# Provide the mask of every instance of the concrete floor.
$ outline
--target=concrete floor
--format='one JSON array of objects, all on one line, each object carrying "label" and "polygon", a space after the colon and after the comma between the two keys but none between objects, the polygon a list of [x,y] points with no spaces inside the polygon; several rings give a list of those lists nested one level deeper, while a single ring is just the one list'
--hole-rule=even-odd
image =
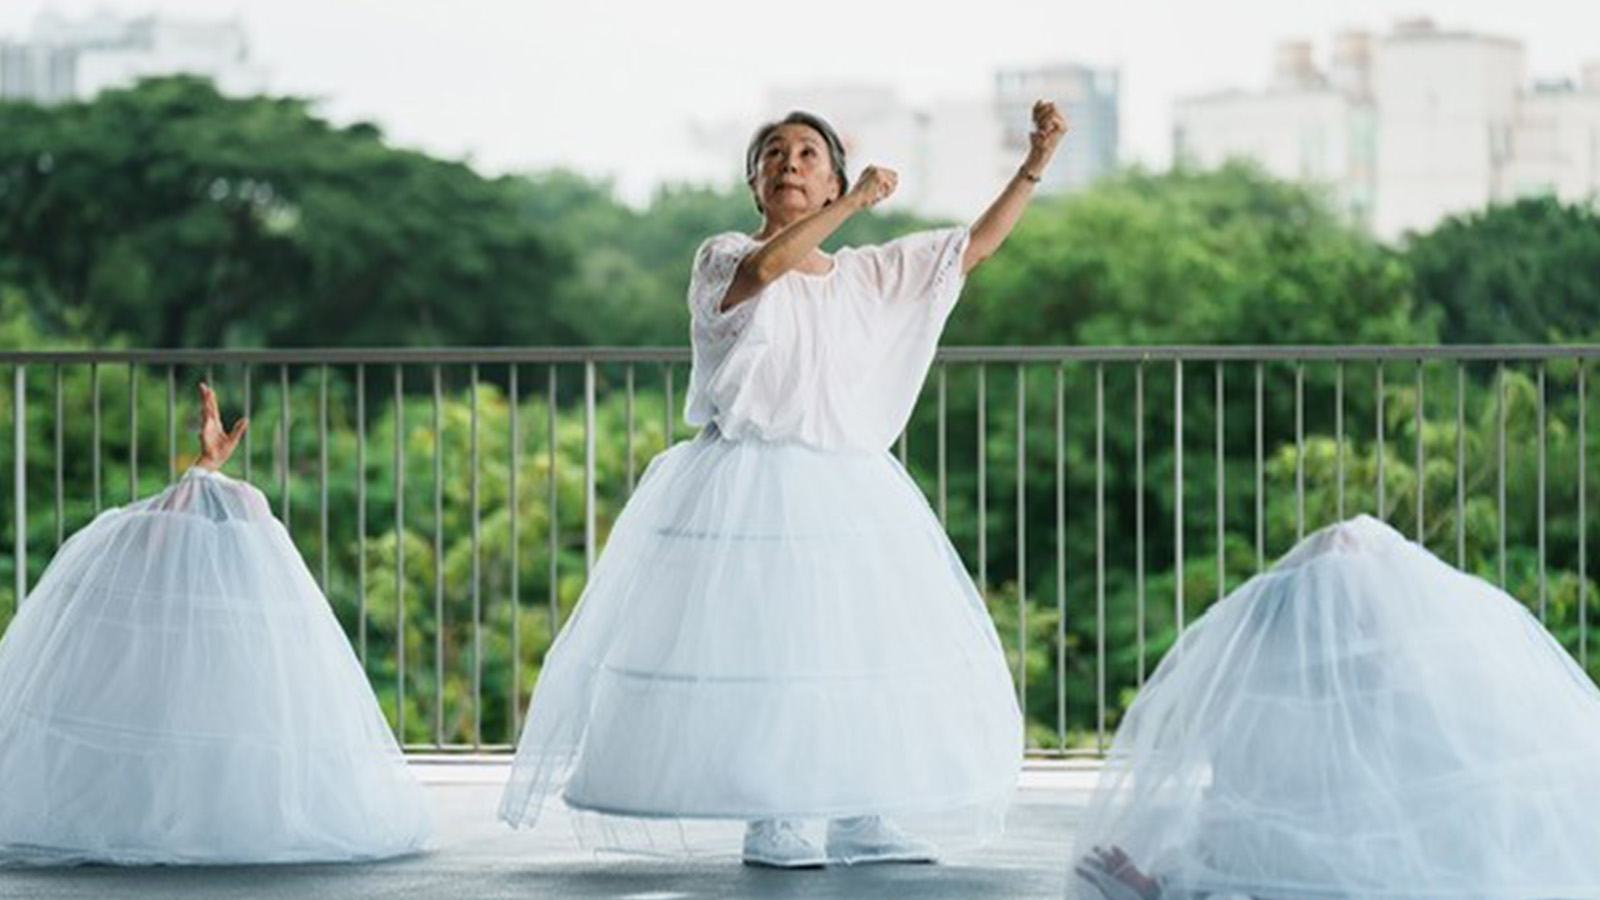
[{"label": "concrete floor", "polygon": [[417,761],[414,765],[435,804],[436,830],[430,851],[417,857],[376,864],[253,867],[129,869],[90,867],[49,870],[0,870],[0,898],[51,900],[70,898],[339,898],[418,898],[550,900],[749,900],[753,898],[962,900],[1063,897],[1067,857],[1073,830],[1083,813],[1098,770],[1090,764],[1030,764],[1025,771],[1002,840],[934,866],[863,866],[783,873],[742,866],[736,858],[656,860],[593,854],[577,845],[564,810],[552,809],[536,830],[511,831],[493,817],[507,770],[504,759]]}]

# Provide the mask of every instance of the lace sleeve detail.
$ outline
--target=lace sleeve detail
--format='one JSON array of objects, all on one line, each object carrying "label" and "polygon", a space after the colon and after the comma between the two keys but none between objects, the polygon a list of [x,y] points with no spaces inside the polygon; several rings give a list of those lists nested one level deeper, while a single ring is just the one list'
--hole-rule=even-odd
[{"label": "lace sleeve detail", "polygon": [[863,248],[863,255],[868,261],[881,298],[887,303],[928,302],[945,311],[954,305],[966,280],[961,265],[970,237],[968,229],[957,227],[916,233],[899,238],[877,247]]},{"label": "lace sleeve detail", "polygon": [[720,306],[741,262],[756,246],[756,242],[746,235],[734,231],[712,237],[702,244],[696,254],[691,277],[688,297],[693,325],[703,338],[713,344],[733,339],[742,331],[754,310],[758,298],[751,298],[728,310],[721,310]]}]

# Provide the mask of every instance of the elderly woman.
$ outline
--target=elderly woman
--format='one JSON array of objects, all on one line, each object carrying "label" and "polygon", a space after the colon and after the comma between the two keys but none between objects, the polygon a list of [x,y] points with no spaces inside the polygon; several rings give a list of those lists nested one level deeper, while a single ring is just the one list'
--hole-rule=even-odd
[{"label": "elderly woman", "polygon": [[[873,861],[931,862],[941,846],[991,835],[1001,826],[1021,759],[1022,725],[1002,649],[978,592],[922,494],[887,449],[906,423],[966,274],[998,249],[1021,214],[1067,128],[1053,104],[1035,105],[1030,150],[1015,175],[972,226],[917,233],[879,246],[824,252],[820,245],[842,225],[894,193],[896,173],[869,165],[851,189],[841,140],[822,119],[800,112],[758,130],[747,151],[747,180],[764,220],[758,232],[714,235],[696,253],[689,291],[694,355],[686,418],[703,431],[657,457],[621,516],[575,612],[546,658],[500,811],[508,824],[533,824],[546,797],[558,791],[607,849],[656,851],[724,840],[715,822],[743,829],[745,862],[786,868]],[[825,837],[808,833],[825,820]]]}]

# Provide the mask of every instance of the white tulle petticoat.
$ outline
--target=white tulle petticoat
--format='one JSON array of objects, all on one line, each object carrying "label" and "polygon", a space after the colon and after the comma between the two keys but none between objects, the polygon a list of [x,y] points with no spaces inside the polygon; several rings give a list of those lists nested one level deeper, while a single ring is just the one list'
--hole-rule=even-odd
[{"label": "white tulle petticoat", "polygon": [[[1095,847],[1119,847],[1172,898],[1240,895],[1264,899],[1544,900],[1600,897],[1600,691],[1520,603],[1486,582],[1457,571],[1376,519],[1361,517],[1311,535],[1275,567],[1239,588],[1194,624],[1136,699],[1118,733],[1073,854],[1075,866]],[[1101,891],[1074,874],[1068,894],[1101,900]]]},{"label": "white tulle petticoat", "polygon": [[372,859],[417,851],[430,831],[426,800],[410,773],[349,644],[296,549],[258,491],[220,475],[197,470],[157,497],[105,512],[66,542],[0,641],[0,863],[218,864]]},{"label": "white tulle petticoat", "polygon": [[644,851],[737,851],[738,838],[709,826],[772,818],[808,819],[885,814],[915,834],[947,842],[990,835],[999,828],[1022,758],[1020,718],[999,640],[969,577],[917,487],[887,452],[826,452],[797,444],[723,440],[713,428],[657,457],[618,521],[573,618],[565,627],[542,670],[500,812],[513,825],[532,824],[547,796],[560,792],[569,806],[591,813],[584,832],[597,847]]}]

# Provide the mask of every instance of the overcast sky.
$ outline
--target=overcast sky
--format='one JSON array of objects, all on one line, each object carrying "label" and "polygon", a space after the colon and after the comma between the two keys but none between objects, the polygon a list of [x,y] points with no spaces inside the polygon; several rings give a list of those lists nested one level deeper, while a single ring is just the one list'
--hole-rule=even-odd
[{"label": "overcast sky", "polygon": [[[166,12],[194,17],[237,17],[247,26],[255,58],[268,68],[271,90],[319,97],[331,118],[373,120],[400,143],[472,161],[489,172],[563,166],[614,178],[635,198],[660,180],[706,175],[687,138],[689,122],[756,121],[767,88],[843,82],[893,85],[909,102],[984,95],[998,67],[1065,61],[1118,67],[1123,75],[1123,156],[1159,166],[1169,157],[1171,103],[1178,96],[1231,87],[1262,87],[1270,72],[1274,45],[1283,38],[1308,38],[1323,59],[1333,34],[1348,27],[1386,32],[1397,19],[1427,14],[1444,26],[1521,38],[1527,49],[1530,77],[1576,77],[1583,60],[1600,60],[1600,1],[1588,0],[1132,0],[1081,4],[1052,0],[981,0],[956,3],[805,0],[784,3],[719,0],[590,0],[579,2],[488,0],[62,0],[47,7],[72,16],[101,7],[125,13]],[[11,0],[0,6],[0,36],[22,36],[45,4]]]}]

